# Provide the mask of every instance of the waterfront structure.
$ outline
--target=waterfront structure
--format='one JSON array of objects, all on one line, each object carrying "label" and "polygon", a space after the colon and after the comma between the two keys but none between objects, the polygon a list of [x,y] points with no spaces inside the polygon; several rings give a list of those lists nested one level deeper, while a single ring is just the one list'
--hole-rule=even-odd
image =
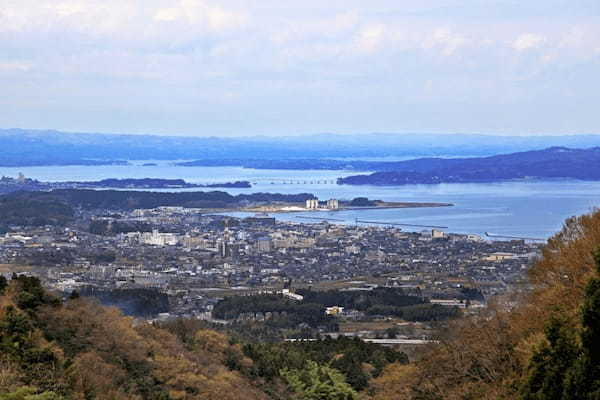
[{"label": "waterfront structure", "polygon": [[339,201],[336,199],[331,199],[327,201],[327,208],[330,209],[339,209]]},{"label": "waterfront structure", "polygon": [[318,209],[319,207],[319,200],[317,199],[308,199],[310,200],[306,200],[306,208],[310,210]]},{"label": "waterfront structure", "polygon": [[434,229],[433,231],[432,229],[432,237],[433,239],[437,239],[444,238],[445,236],[444,232],[439,230]]}]

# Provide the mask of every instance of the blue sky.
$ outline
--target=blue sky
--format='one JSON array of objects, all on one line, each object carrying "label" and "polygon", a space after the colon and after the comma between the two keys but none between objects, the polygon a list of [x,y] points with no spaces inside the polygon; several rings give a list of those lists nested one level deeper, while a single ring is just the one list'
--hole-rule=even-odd
[{"label": "blue sky", "polygon": [[320,133],[406,132],[481,133],[518,135],[529,134],[600,133],[600,0],[531,0],[523,1],[427,0],[415,1],[393,0],[170,0],[1,0],[0,11],[0,127],[49,128],[74,131],[236,136],[243,135],[294,135]]}]

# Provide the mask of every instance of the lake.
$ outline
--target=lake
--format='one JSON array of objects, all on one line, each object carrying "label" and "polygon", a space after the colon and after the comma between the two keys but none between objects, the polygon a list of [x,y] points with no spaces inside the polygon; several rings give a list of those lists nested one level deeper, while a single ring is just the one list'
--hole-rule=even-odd
[{"label": "lake", "polygon": [[250,189],[215,189],[226,191],[232,194],[262,192],[295,193],[312,193],[322,199],[351,199],[358,196],[390,201],[439,202],[453,203],[455,207],[369,210],[310,213],[276,214],[279,219],[300,222],[308,222],[296,216],[318,216],[340,219],[347,223],[354,223],[356,219],[423,225],[439,225],[448,227],[447,232],[484,234],[488,232],[501,235],[547,238],[559,230],[567,217],[588,212],[600,204],[600,182],[585,182],[569,180],[543,181],[516,181],[496,183],[421,185],[409,185],[390,187],[336,185],[335,179],[358,173],[354,171],[292,170],[259,170],[236,167],[177,167],[161,161],[157,166],[141,166],[142,162],[136,160],[136,165],[126,166],[85,166],[0,168],[0,175],[15,176],[20,172],[31,178],[47,181],[86,181],[110,178],[160,178],[171,179],[180,178],[192,183],[209,183],[248,180],[255,185]]}]

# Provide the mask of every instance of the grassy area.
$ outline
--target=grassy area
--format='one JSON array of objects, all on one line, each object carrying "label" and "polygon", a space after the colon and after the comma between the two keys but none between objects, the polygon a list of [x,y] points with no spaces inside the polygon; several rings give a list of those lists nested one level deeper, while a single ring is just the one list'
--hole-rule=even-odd
[{"label": "grassy area", "polygon": [[10,264],[0,264],[0,274],[12,273],[14,272],[18,273],[31,272],[35,270],[35,268],[30,266],[26,266]]},{"label": "grassy area", "polygon": [[363,331],[384,331],[390,328],[397,327],[397,324],[403,322],[403,320],[395,318],[390,320],[382,320],[362,322],[356,322],[352,321],[340,323],[339,327],[341,332],[345,333]]}]

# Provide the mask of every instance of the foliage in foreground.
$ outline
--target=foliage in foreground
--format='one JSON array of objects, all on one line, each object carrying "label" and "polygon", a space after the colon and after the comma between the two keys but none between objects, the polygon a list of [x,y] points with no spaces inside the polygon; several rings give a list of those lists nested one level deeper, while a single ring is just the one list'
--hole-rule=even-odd
[{"label": "foliage in foreground", "polygon": [[581,312],[581,328],[577,330],[572,329],[561,316],[552,316],[545,330],[546,341],[535,351],[531,359],[527,378],[522,390],[522,400],[539,400],[554,399],[558,400],[579,399],[600,399],[600,393],[600,338],[600,251],[596,251],[595,257],[598,275],[590,280],[586,287],[584,300]]},{"label": "foliage in foreground", "polygon": [[325,399],[336,400],[353,400],[357,398],[356,392],[345,382],[344,377],[340,372],[335,369],[328,366],[322,366],[310,360],[305,368],[293,370],[283,369],[282,374],[292,389],[295,399],[302,400],[321,400]]},{"label": "foliage in foreground", "polygon": [[240,364],[252,362],[244,358],[240,346],[231,344],[226,336],[213,331],[197,331],[190,342],[184,345],[174,334],[145,323],[135,324],[131,318],[123,317],[118,310],[97,305],[82,299],[74,299],[64,302],[45,292],[36,278],[20,276],[12,279],[3,289],[0,298],[0,400],[112,399],[150,399],[155,400],[178,399],[267,399],[266,395],[238,372],[230,370],[226,365],[226,358],[231,357],[238,358]]},{"label": "foliage in foreground", "polygon": [[542,251],[542,256],[528,272],[534,289],[522,295],[499,301],[497,305],[478,317],[451,322],[449,330],[440,337],[440,343],[431,347],[418,362],[405,366],[396,364],[388,366],[380,377],[373,380],[373,400],[402,399],[437,400],[482,399],[564,400],[600,398],[600,349],[597,344],[600,338],[600,282],[598,267],[600,260],[597,251],[600,245],[600,210],[590,214],[568,220],[561,232],[551,238]]},{"label": "foliage in foreground", "polygon": [[275,343],[247,344],[243,349],[245,355],[253,360],[253,366],[248,371],[250,376],[259,378],[269,382],[275,381],[283,375],[282,371],[310,369],[313,363],[330,367],[342,374],[345,380],[353,389],[360,391],[367,388],[371,379],[379,376],[385,367],[393,363],[408,364],[408,358],[404,353],[370,343],[365,342],[358,338],[351,338],[341,337],[337,339],[325,338],[324,340]]},{"label": "foliage in foreground", "polygon": [[366,390],[370,380],[390,364],[408,362],[404,354],[356,339],[344,339],[291,343],[241,344],[223,334],[187,320],[182,320],[157,326],[123,316],[117,309],[104,307],[74,295],[65,302],[42,289],[38,279],[24,276],[14,276],[10,282],[0,276],[0,400],[146,399],[151,400],[186,399],[250,400],[271,398],[288,399],[350,400],[357,398],[359,390]]}]

